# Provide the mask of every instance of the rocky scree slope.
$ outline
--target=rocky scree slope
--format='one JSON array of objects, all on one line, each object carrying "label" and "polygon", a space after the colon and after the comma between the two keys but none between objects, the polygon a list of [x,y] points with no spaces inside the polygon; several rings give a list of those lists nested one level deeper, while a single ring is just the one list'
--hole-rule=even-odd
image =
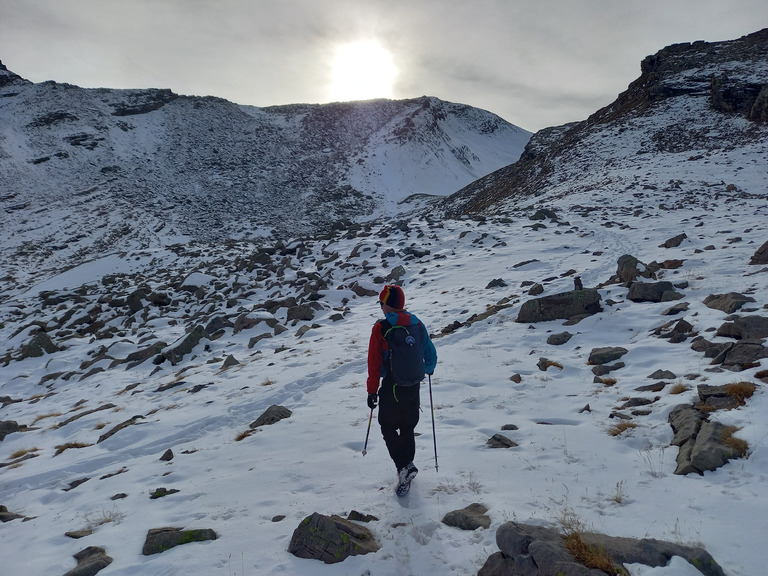
[{"label": "rocky scree slope", "polygon": [[241,106],[218,98],[181,96],[162,89],[134,90],[88,89],[54,82],[30,83],[0,64],[0,224],[6,237],[2,266],[7,270],[5,281],[26,284],[29,275],[65,267],[118,250],[167,245],[184,238],[203,240],[239,239],[326,232],[335,225],[408,209],[397,204],[414,195],[447,195],[486,174],[517,159],[531,134],[488,112],[427,97],[401,101],[380,100],[322,105],[293,105],[264,108]]}]

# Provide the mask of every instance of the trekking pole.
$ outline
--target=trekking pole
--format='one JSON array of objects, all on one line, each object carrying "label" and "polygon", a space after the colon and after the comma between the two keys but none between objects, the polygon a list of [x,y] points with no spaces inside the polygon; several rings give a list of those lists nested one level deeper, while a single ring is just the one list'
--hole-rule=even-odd
[{"label": "trekking pole", "polygon": [[368,427],[366,435],[365,443],[364,448],[362,452],[362,456],[365,456],[367,453],[367,445],[370,431],[373,413],[373,407],[370,412]]},{"label": "trekking pole", "polygon": [[434,412],[434,408],[432,394],[431,375],[428,375],[429,385],[430,404],[431,410],[432,422],[433,436],[434,448],[435,462],[436,474],[438,471],[438,460],[436,440],[435,425]]}]

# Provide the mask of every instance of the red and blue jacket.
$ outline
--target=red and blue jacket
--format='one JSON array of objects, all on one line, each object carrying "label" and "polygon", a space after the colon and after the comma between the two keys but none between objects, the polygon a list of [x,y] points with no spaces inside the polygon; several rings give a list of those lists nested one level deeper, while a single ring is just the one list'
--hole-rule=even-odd
[{"label": "red and blue jacket", "polygon": [[[374,324],[371,334],[368,351],[368,366],[367,393],[374,393],[378,391],[380,379],[386,376],[386,360],[388,352],[388,346],[383,334],[382,321],[378,321]],[[425,327],[414,314],[403,310],[398,312],[391,312],[385,315],[388,322],[393,326],[397,325],[408,326],[419,325],[423,331],[423,350],[426,373],[431,375],[435,370],[437,359],[436,350]]]}]

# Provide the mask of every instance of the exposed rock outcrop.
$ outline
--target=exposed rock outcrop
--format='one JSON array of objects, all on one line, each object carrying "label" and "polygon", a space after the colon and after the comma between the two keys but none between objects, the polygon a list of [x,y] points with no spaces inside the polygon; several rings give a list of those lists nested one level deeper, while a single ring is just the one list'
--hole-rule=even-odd
[{"label": "exposed rock outcrop", "polygon": [[327,516],[318,513],[314,513],[302,521],[293,534],[287,551],[301,558],[316,559],[328,564],[341,562],[350,556],[366,554],[376,552],[380,547],[370,530],[351,521],[335,515]]}]

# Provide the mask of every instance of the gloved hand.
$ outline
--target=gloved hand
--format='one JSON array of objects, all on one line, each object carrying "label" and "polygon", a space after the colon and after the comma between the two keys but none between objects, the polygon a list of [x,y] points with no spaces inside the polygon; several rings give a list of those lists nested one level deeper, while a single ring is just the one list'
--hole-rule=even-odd
[{"label": "gloved hand", "polygon": [[368,407],[372,410],[375,409],[378,403],[378,395],[375,393],[369,393],[367,399],[367,403]]}]

